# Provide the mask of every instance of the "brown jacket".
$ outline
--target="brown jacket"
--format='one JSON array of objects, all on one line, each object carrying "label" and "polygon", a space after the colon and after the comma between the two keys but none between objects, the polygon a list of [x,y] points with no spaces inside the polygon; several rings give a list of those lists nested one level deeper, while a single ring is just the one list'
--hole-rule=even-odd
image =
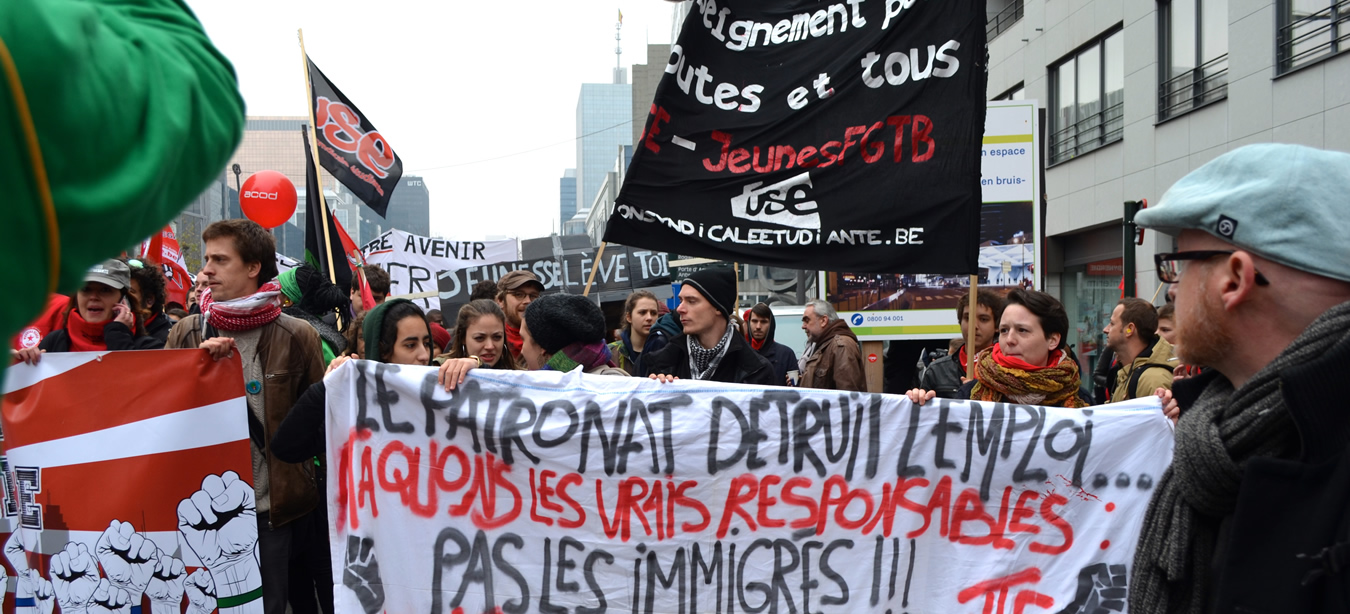
[{"label": "brown jacket", "polygon": [[823,332],[812,354],[804,359],[804,367],[802,371],[800,387],[867,392],[867,387],[860,347],[857,338],[844,320],[840,319],[829,324]]},{"label": "brown jacket", "polygon": [[[263,362],[265,406],[265,432],[269,442],[302,393],[313,384],[322,380],[324,371],[320,338],[312,326],[301,320],[282,314],[276,321],[264,327],[259,342]],[[269,517],[272,527],[282,526],[312,511],[319,504],[314,473],[314,464],[308,461],[294,464],[281,462],[268,449],[267,456],[269,471],[271,508]],[[178,322],[170,332],[166,348],[197,348],[202,340],[201,315],[191,315]]]}]

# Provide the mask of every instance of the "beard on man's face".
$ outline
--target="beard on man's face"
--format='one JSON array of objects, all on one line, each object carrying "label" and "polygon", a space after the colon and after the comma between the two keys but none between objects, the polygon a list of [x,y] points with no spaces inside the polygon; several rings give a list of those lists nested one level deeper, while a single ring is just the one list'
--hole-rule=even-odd
[{"label": "beard on man's face", "polygon": [[1230,353],[1233,347],[1233,335],[1224,328],[1221,321],[1225,314],[1221,302],[1221,298],[1216,295],[1200,292],[1198,298],[1188,297],[1180,297],[1176,304],[1176,351],[1182,362],[1189,365],[1204,366],[1213,366],[1222,362],[1223,358]]}]

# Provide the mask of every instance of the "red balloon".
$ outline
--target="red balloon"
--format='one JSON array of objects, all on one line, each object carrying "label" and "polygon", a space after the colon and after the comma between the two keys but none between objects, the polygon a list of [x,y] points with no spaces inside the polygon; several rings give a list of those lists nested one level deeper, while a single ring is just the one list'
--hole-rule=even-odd
[{"label": "red balloon", "polygon": [[295,212],[297,201],[297,193],[293,183],[282,173],[270,170],[265,170],[252,174],[242,185],[242,191],[240,195],[240,203],[243,214],[265,228],[275,228],[287,222]]}]

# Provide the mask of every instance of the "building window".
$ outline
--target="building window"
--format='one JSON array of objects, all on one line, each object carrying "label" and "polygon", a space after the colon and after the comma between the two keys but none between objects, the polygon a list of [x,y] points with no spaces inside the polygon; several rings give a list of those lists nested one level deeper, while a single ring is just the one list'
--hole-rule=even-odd
[{"label": "building window", "polygon": [[1050,165],[1063,162],[1121,139],[1123,134],[1123,33],[1117,28],[1086,45],[1049,69],[1051,107],[1050,122]]},{"label": "building window", "polygon": [[1006,30],[1023,17],[1023,0],[987,0],[987,40],[991,40]]},{"label": "building window", "polygon": [[1350,41],[1350,0],[1279,0],[1277,43],[1277,74],[1283,74],[1344,50]]},{"label": "building window", "polygon": [[1164,120],[1211,102],[1225,98],[1227,93],[1228,0],[1172,0],[1159,5],[1159,30],[1164,33],[1160,46],[1160,62],[1159,121]]},{"label": "building window", "polygon": [[992,99],[996,101],[1025,100],[1025,92],[1024,83],[1018,83],[1018,84],[994,98]]}]

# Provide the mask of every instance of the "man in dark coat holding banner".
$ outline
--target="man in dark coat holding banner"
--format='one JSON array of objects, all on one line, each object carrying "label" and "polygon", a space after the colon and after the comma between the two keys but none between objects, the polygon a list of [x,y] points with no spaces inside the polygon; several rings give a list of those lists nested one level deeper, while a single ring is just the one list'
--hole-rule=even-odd
[{"label": "man in dark coat holding banner", "polygon": [[773,366],[750,346],[743,336],[737,333],[731,320],[736,296],[736,282],[733,271],[727,267],[696,272],[685,281],[679,293],[682,302],[676,311],[683,326],[683,334],[672,339],[668,345],[652,356],[645,367],[651,378],[666,382],[676,379],[688,379],[766,385],[782,385],[775,379]]}]

